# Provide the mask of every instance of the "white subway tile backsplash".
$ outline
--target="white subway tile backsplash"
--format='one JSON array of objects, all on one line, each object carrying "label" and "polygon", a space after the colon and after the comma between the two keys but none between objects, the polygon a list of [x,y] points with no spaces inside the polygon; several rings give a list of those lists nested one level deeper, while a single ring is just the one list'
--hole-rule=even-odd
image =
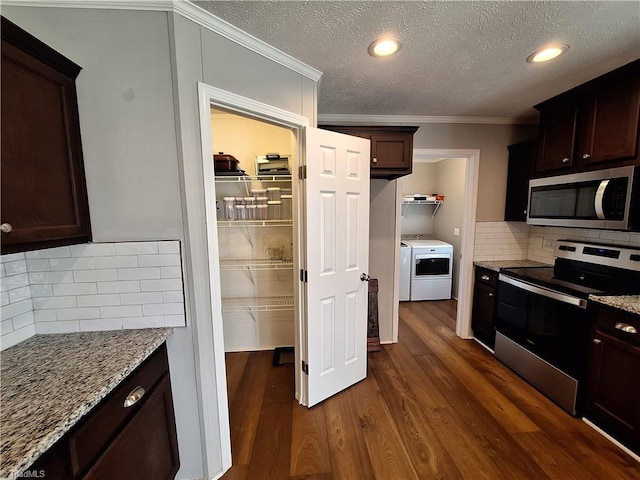
[{"label": "white subway tile backsplash", "polygon": [[22,259],[16,261],[3,263],[3,265],[5,272],[5,276],[10,276],[25,273],[27,272],[27,267],[26,260]]},{"label": "white subway tile backsplash", "polygon": [[153,317],[145,317],[123,318],[122,320],[124,329],[152,328],[164,327],[164,316],[155,316]]},{"label": "white subway tile backsplash", "polygon": [[126,242],[124,243],[119,243],[115,244],[116,255],[133,255],[158,254],[158,242]]},{"label": "white subway tile backsplash", "polygon": [[27,266],[27,270],[30,272],[38,272],[49,271],[51,270],[50,265],[49,259],[30,259],[26,260]]},{"label": "white subway tile backsplash", "polygon": [[29,312],[33,310],[33,304],[31,298],[26,300],[21,301],[14,303],[10,303],[1,309],[0,314],[0,318],[3,320],[10,319],[19,315]]},{"label": "white subway tile backsplash", "polygon": [[81,295],[77,297],[77,303],[79,307],[90,307],[113,306],[117,306],[121,305],[120,295],[116,294],[99,294],[97,295]]},{"label": "white subway tile backsplash", "polygon": [[94,258],[60,258],[58,259],[49,259],[50,267],[50,271],[66,271],[89,270],[94,269]]},{"label": "white subway tile backsplash", "polygon": [[185,315],[183,314],[181,315],[165,315],[164,317],[165,323],[165,327],[176,327],[183,326],[186,324]]},{"label": "white subway tile backsplash", "polygon": [[60,271],[58,272],[29,272],[29,281],[31,285],[38,284],[48,284],[73,283],[73,272],[69,271]]},{"label": "white subway tile backsplash", "polygon": [[57,309],[57,316],[59,321],[72,320],[79,320],[86,319],[101,318],[100,308],[96,307],[81,307],[76,308]]},{"label": "white subway tile backsplash", "polygon": [[46,310],[34,310],[34,315],[36,323],[45,322],[54,322],[58,320],[57,314],[57,310],[53,309]]},{"label": "white subway tile backsplash", "polygon": [[68,320],[66,321],[58,321],[52,322],[36,323],[36,334],[50,334],[67,333],[80,332],[79,321],[75,320]]},{"label": "white subway tile backsplash", "polygon": [[98,268],[117,268],[134,267],[138,267],[138,256],[109,256],[107,257],[98,257],[94,259],[95,267]]},{"label": "white subway tile backsplash", "polygon": [[70,247],[66,246],[60,247],[26,252],[26,259],[49,258],[60,258],[71,257]]},{"label": "white subway tile backsplash", "polygon": [[161,267],[161,278],[165,279],[176,278],[182,278],[182,271],[181,267],[178,266],[174,267],[167,266],[165,267]]},{"label": "white subway tile backsplash", "polygon": [[88,244],[74,245],[70,247],[71,255],[74,257],[92,257],[111,256],[115,255],[115,244],[111,243],[90,243]]},{"label": "white subway tile backsplash", "polygon": [[164,303],[160,304],[148,304],[142,306],[143,314],[144,316],[167,315],[175,315],[184,314],[184,305],[181,303]]},{"label": "white subway tile backsplash", "polygon": [[21,253],[17,253],[2,255],[0,257],[0,263],[4,264],[5,263],[11,262],[19,260],[23,260],[25,259],[25,255],[22,251]]},{"label": "white subway tile backsplash", "polygon": [[35,323],[35,319],[33,311],[30,311],[23,314],[17,316],[12,319],[13,327],[14,330],[18,330],[28,326],[28,325],[32,325]]},{"label": "white subway tile backsplash", "polygon": [[53,291],[55,296],[76,295],[84,295],[97,294],[97,288],[96,283],[72,283],[66,284],[53,285]]},{"label": "white subway tile backsplash", "polygon": [[165,291],[178,290],[182,291],[183,286],[182,284],[182,280],[178,279],[164,279],[160,280],[143,280],[140,282],[141,290],[144,291]]},{"label": "white subway tile backsplash", "polygon": [[179,241],[158,241],[158,253],[163,254],[169,254],[173,253],[178,254],[180,253],[180,245]]},{"label": "white subway tile backsplash", "polygon": [[9,291],[8,292],[10,304],[24,300],[30,299],[31,297],[30,287],[27,286],[16,288]]},{"label": "white subway tile backsplash", "polygon": [[36,310],[56,309],[63,308],[73,308],[77,306],[76,296],[56,296],[52,297],[37,297],[32,299],[34,308]]},{"label": "white subway tile backsplash", "polygon": [[162,292],[145,292],[143,293],[124,293],[120,294],[120,297],[122,305],[135,305],[152,304],[161,303],[167,300],[164,300]]},{"label": "white subway tile backsplash", "polygon": [[138,255],[138,261],[140,266],[152,267],[159,266],[180,266],[180,254],[158,254],[156,255]]},{"label": "white subway tile backsplash", "polygon": [[129,328],[141,328],[185,325],[180,241],[153,241],[75,245],[0,256],[0,293],[2,328],[0,348],[5,348],[38,333],[57,333]]},{"label": "white subway tile backsplash", "polygon": [[140,282],[138,281],[114,281],[110,282],[97,282],[98,289],[98,293],[104,294],[109,293],[122,293],[139,292],[141,291]]},{"label": "white subway tile backsplash", "polygon": [[118,279],[117,269],[96,269],[94,270],[78,271],[74,271],[73,274],[74,281],[79,283],[88,282],[117,281]]},{"label": "white subway tile backsplash", "polygon": [[122,306],[104,307],[100,307],[100,314],[103,318],[118,317],[139,317],[143,315],[141,305],[124,305]]},{"label": "white subway tile backsplash", "polygon": [[123,329],[122,318],[104,318],[102,319],[84,320],[80,320],[79,323],[80,331],[100,331],[115,330],[119,330]]},{"label": "white subway tile backsplash", "polygon": [[144,268],[121,268],[117,270],[118,274],[118,280],[138,280],[157,279],[161,279],[160,272],[160,267],[146,267]]}]

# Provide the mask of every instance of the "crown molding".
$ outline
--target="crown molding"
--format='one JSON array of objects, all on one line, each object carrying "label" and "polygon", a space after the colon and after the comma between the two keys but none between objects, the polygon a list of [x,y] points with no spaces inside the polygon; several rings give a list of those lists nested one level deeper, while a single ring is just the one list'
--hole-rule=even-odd
[{"label": "crown molding", "polygon": [[0,0],[0,5],[5,6],[101,9],[137,10],[173,12],[204,27],[211,31],[224,37],[313,81],[318,82],[322,76],[321,72],[238,28],[186,0],[139,0],[135,1],[113,0]]},{"label": "crown molding", "polygon": [[406,115],[368,115],[346,114],[318,114],[318,124],[345,124],[388,125],[397,125],[436,124],[505,124],[509,125],[518,124],[529,124],[533,125],[537,124],[536,119],[522,119],[514,117],[477,117],[455,116],[428,116]]}]

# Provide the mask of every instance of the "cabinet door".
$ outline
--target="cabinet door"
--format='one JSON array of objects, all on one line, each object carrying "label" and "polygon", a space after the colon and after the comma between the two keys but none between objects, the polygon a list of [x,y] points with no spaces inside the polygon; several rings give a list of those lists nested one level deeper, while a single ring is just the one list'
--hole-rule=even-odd
[{"label": "cabinet door", "polygon": [[621,81],[616,82],[596,93],[590,98],[585,113],[584,126],[579,133],[578,147],[577,152],[579,162],[590,164],[631,158],[637,155],[638,128],[640,112],[640,78],[627,78]]},{"label": "cabinet door", "polygon": [[2,222],[12,225],[12,232],[2,234],[2,251],[6,253],[67,244],[88,242],[91,238],[81,147],[75,84],[74,80],[81,68],[3,18],[2,23],[1,114]]},{"label": "cabinet door", "polygon": [[561,103],[556,105],[545,107],[540,116],[540,128],[539,149],[537,159],[537,172],[543,172],[571,167],[573,163],[577,115],[577,106],[569,104]]},{"label": "cabinet door", "polygon": [[169,376],[165,375],[153,391],[142,407],[97,461],[84,478],[86,480],[130,479],[163,480],[173,479],[179,467],[176,435]]},{"label": "cabinet door", "polygon": [[600,330],[596,329],[592,340],[587,378],[587,407],[588,417],[615,437],[640,453],[640,384],[637,377],[640,370],[640,347],[631,344],[620,340]]},{"label": "cabinet door", "polygon": [[476,281],[474,288],[474,292],[472,314],[472,330],[477,338],[491,348],[493,348],[495,343],[495,321],[496,299],[496,290]]},{"label": "cabinet door", "polygon": [[374,174],[376,169],[398,169],[405,170],[411,174],[412,160],[412,143],[406,135],[379,135],[375,134],[371,136],[371,170]]},{"label": "cabinet door", "polygon": [[535,169],[535,162],[536,140],[529,140],[508,147],[509,153],[507,183],[505,207],[505,221],[526,221],[526,211],[528,203],[528,182],[533,177]]}]

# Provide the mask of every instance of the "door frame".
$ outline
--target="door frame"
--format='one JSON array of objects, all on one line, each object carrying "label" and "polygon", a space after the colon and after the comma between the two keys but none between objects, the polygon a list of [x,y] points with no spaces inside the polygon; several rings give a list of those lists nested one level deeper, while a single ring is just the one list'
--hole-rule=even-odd
[{"label": "door frame", "polygon": [[[471,319],[473,288],[473,279],[474,267],[473,263],[474,251],[479,169],[480,149],[413,149],[413,160],[421,159],[466,158],[465,196],[467,206],[464,213],[462,228],[461,251],[460,266],[458,280],[458,299],[456,325],[456,333],[459,337],[467,339],[473,338],[471,327]],[[397,187],[396,192],[396,245],[400,245],[401,237],[401,211],[402,189]],[[394,315],[393,336],[395,342],[397,342],[398,323],[398,314]],[[394,295],[394,305],[399,305],[399,294],[397,291]],[[399,280],[399,259],[396,263],[395,276]]]},{"label": "door frame", "polygon": [[[198,380],[202,404],[204,437],[217,436],[220,440],[222,465],[221,474],[232,466],[228,399],[227,390],[223,328],[220,289],[220,275],[218,249],[217,220],[215,209],[215,187],[213,182],[214,174],[212,155],[211,107],[218,107],[232,112],[279,125],[292,130],[296,141],[296,155],[299,161],[303,155],[301,140],[304,128],[310,125],[309,119],[291,112],[199,82],[198,91],[204,198],[205,225],[207,240],[205,245],[198,245],[200,252],[194,252],[194,257],[206,260],[209,278],[210,292],[208,300],[211,310],[211,318],[196,315],[192,319],[199,337],[194,339],[197,370],[202,372]],[[299,283],[294,282],[294,295],[298,307],[294,312],[294,316],[296,345],[301,346],[301,326],[303,299],[300,295]],[[296,397],[300,402],[300,390],[302,371],[299,360],[300,348],[295,348]],[[294,256],[294,272],[299,262],[299,250]],[[212,412],[209,405],[217,405],[217,412]],[[294,235],[299,236],[294,225]]]}]

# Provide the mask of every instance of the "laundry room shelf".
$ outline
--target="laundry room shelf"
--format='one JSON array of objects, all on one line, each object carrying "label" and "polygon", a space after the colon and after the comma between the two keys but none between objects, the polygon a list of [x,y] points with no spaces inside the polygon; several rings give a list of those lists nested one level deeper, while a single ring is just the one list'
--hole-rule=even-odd
[{"label": "laundry room shelf", "polygon": [[276,311],[286,311],[293,310],[294,306],[294,301],[293,296],[272,296],[268,297],[244,297],[222,298],[222,312],[229,312],[248,311],[253,312]]},{"label": "laundry room shelf", "polygon": [[275,260],[264,258],[253,258],[251,259],[246,259],[220,260],[220,268],[227,271],[236,270],[291,270],[293,267],[293,261]]},{"label": "laundry room shelf", "polygon": [[438,210],[443,203],[444,205],[444,201],[440,200],[413,200],[407,201],[403,200],[401,203],[403,208],[402,209],[402,215],[403,217],[407,206],[412,205],[434,205],[435,207],[432,216],[436,217],[435,216]]},{"label": "laundry room shelf", "polygon": [[237,175],[230,175],[228,176],[218,176],[214,177],[215,182],[220,183],[235,183],[258,182],[264,183],[273,182],[292,182],[292,175],[271,175],[259,176]]},{"label": "laundry room shelf", "polygon": [[292,220],[236,220],[228,221],[225,220],[217,222],[218,227],[265,227],[288,226],[292,226]]}]

